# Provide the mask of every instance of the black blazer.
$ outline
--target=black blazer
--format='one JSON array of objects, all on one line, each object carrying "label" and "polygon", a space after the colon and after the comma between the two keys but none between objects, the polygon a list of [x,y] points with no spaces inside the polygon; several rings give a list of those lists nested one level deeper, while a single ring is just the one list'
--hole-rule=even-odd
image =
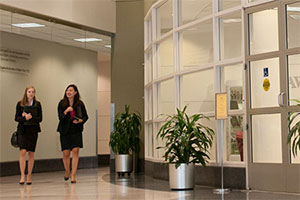
[{"label": "black blazer", "polygon": [[[30,120],[26,120],[25,117],[22,116],[22,114],[24,110],[24,106],[23,105],[22,107],[20,102],[17,103],[16,108],[15,121],[19,122],[18,123],[17,130],[21,134],[24,130],[25,125],[27,130],[31,132],[41,132],[40,123],[41,121],[42,123],[42,109],[41,105],[39,101],[34,101],[33,104],[33,106],[37,107],[37,116],[34,116],[34,114]],[[25,121],[26,122],[31,122],[31,125],[26,125]]]},{"label": "black blazer", "polygon": [[62,103],[63,101],[61,100],[58,105],[58,112],[59,122],[57,130],[59,133],[64,135],[68,133],[72,127],[72,132],[78,133],[82,133],[84,124],[88,119],[88,117],[86,109],[84,104],[81,100],[80,102],[76,108],[74,108],[76,116],[83,120],[83,122],[82,123],[74,124],[73,121],[70,116],[70,112],[68,112],[66,116],[64,113],[64,112],[67,107],[64,107]]}]

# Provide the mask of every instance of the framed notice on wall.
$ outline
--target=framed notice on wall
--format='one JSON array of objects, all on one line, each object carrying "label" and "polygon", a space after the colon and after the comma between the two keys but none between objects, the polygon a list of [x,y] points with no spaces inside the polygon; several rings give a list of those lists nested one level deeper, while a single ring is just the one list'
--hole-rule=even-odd
[{"label": "framed notice on wall", "polygon": [[216,93],[215,96],[215,119],[218,120],[227,119],[228,115],[227,100],[227,93]]}]

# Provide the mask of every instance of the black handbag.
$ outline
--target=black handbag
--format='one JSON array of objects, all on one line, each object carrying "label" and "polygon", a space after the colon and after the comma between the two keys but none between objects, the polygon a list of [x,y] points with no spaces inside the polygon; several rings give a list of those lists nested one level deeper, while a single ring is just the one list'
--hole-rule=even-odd
[{"label": "black handbag", "polygon": [[18,142],[18,134],[16,130],[12,135],[11,138],[11,145],[14,147],[18,148],[19,147]]}]

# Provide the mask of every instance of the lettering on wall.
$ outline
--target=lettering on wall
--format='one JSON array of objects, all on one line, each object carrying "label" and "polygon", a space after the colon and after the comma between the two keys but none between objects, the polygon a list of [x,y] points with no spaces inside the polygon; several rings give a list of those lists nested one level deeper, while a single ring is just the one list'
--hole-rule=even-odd
[{"label": "lettering on wall", "polygon": [[30,53],[23,50],[19,50],[2,47],[0,47],[0,69],[3,71],[19,72],[26,73],[30,73],[29,65],[30,57],[31,56]]},{"label": "lettering on wall", "polygon": [[291,88],[299,88],[300,86],[300,76],[290,76],[289,79],[289,83],[291,86]]}]

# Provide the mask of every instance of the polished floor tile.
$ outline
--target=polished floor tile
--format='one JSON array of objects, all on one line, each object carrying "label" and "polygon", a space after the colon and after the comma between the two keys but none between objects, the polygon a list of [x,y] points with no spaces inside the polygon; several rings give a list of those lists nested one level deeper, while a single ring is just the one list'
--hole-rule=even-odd
[{"label": "polished floor tile", "polygon": [[265,199],[280,200],[300,200],[300,194],[271,193],[254,191],[244,191],[234,190],[224,196],[213,193],[213,188],[200,186],[196,186],[194,190],[182,191],[174,191],[170,190],[167,181],[157,180],[141,174],[132,174],[119,177],[115,174],[109,174],[109,168],[99,168],[97,169],[90,169],[78,170],[77,180],[77,184],[71,184],[70,181],[64,181],[64,172],[38,173],[33,174],[32,181],[33,181],[32,185],[18,185],[19,176],[0,177],[0,199],[3,200],[120,200],[144,200],[203,200],[216,199],[237,200],[261,200]]}]

